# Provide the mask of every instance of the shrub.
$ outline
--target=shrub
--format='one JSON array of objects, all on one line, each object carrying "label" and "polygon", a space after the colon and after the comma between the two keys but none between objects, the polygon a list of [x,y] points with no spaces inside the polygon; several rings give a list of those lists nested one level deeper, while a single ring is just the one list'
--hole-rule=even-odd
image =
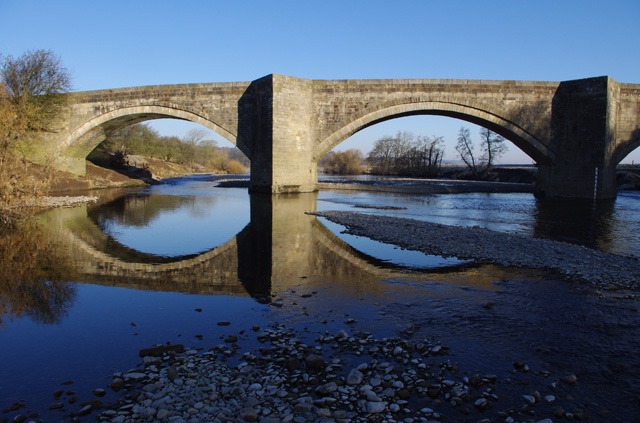
[{"label": "shrub", "polygon": [[227,163],[226,167],[227,173],[232,174],[246,174],[249,170],[237,160],[231,160]]}]

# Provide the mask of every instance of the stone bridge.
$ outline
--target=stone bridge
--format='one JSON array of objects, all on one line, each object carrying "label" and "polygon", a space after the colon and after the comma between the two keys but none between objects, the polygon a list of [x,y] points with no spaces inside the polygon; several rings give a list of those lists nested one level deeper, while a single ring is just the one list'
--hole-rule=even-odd
[{"label": "stone bridge", "polygon": [[[539,166],[536,192],[539,196],[594,199],[616,198],[615,167],[622,159],[640,145],[640,84],[623,84],[605,76],[564,82],[455,80],[311,80],[273,74],[251,82],[148,86],[72,93],[68,110],[59,128],[48,135],[41,153],[55,151],[61,157],[57,168],[78,174],[85,174],[85,157],[110,134],[128,125],[153,119],[174,118],[196,122],[222,135],[247,155],[251,161],[250,191],[276,193],[313,191],[317,189],[317,162],[328,152],[359,130],[386,120],[413,115],[443,115],[475,123],[499,133],[529,155]],[[32,158],[36,161],[45,160],[42,156]]]}]

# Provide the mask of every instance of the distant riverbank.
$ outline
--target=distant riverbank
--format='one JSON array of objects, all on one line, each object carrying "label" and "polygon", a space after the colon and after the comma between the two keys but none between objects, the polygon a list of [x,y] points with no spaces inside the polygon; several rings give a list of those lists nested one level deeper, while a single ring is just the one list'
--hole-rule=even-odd
[{"label": "distant riverbank", "polygon": [[533,184],[459,180],[445,179],[390,178],[386,178],[379,180],[363,180],[341,179],[319,182],[319,189],[348,190],[390,192],[413,194],[438,194],[453,193],[476,192],[533,192],[534,188]]}]

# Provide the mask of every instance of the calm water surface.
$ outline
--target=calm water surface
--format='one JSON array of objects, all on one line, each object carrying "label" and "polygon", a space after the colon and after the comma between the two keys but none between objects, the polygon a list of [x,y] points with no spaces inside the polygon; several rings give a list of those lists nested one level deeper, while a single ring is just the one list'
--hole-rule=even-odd
[{"label": "calm water surface", "polygon": [[[345,329],[367,331],[378,337],[401,335],[414,341],[435,337],[449,347],[452,354],[443,358],[459,363],[461,375],[496,374],[514,382],[499,389],[502,400],[521,404],[520,396],[536,390],[557,396],[567,412],[585,411],[588,421],[638,421],[640,390],[640,338],[637,302],[622,292],[595,295],[574,284],[537,271],[479,266],[458,259],[429,256],[341,233],[345,228],[304,213],[319,210],[346,210],[426,220],[449,225],[478,226],[494,230],[567,241],[607,251],[640,257],[640,195],[623,192],[614,203],[595,206],[569,202],[539,202],[529,194],[471,194],[418,196],[334,191],[290,196],[249,196],[246,189],[217,189],[209,176],[174,179],[167,184],[124,193],[102,192],[101,204],[48,211],[22,231],[0,237],[3,261],[0,283],[0,411],[16,403],[24,408],[0,414],[0,419],[36,412],[47,421],[59,421],[78,407],[67,403],[74,394],[82,402],[95,398],[90,390],[106,387],[113,372],[126,371],[139,364],[138,350],[155,344],[173,342],[206,349],[222,342],[221,337],[257,326],[284,324],[312,340],[321,332]],[[569,372],[579,376],[578,386],[552,388],[550,384]],[[54,392],[62,389],[65,411],[49,411]],[[512,373],[514,360],[523,360],[533,371]],[[283,299],[282,309],[267,305],[271,298]],[[470,421],[496,416],[471,412]],[[383,210],[367,206],[396,206],[401,210]],[[242,345],[249,349],[257,344],[251,337]],[[117,394],[110,392],[103,400],[112,401]],[[222,320],[232,322],[228,327],[215,325]],[[346,326],[345,316],[358,323]]]}]

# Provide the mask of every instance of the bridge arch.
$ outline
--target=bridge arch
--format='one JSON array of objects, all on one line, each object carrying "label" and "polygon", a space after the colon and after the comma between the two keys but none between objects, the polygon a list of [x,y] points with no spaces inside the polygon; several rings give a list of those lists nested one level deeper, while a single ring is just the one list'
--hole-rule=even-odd
[{"label": "bridge arch", "polygon": [[614,165],[617,165],[636,149],[640,147],[640,129],[636,129],[631,135],[630,139],[620,143],[617,147],[615,152],[614,159]]},{"label": "bridge arch", "polygon": [[553,164],[555,160],[555,153],[534,136],[512,122],[492,113],[469,106],[447,102],[431,101],[425,101],[384,107],[358,117],[319,142],[313,150],[313,160],[317,162],[335,147],[357,132],[370,126],[389,120],[402,117],[421,115],[440,115],[455,118],[473,123],[487,128],[501,135],[508,140],[512,142],[539,164]]},{"label": "bridge arch", "polygon": [[[144,106],[124,107],[106,112],[87,121],[74,130],[66,139],[64,143],[67,157],[83,159],[109,135],[130,125],[150,120],[170,118],[190,121],[201,125],[217,133],[230,141],[233,145],[237,145],[237,139],[236,135],[210,120],[188,111],[165,106],[151,105],[153,106]],[[242,152],[250,157],[247,150]]]}]

